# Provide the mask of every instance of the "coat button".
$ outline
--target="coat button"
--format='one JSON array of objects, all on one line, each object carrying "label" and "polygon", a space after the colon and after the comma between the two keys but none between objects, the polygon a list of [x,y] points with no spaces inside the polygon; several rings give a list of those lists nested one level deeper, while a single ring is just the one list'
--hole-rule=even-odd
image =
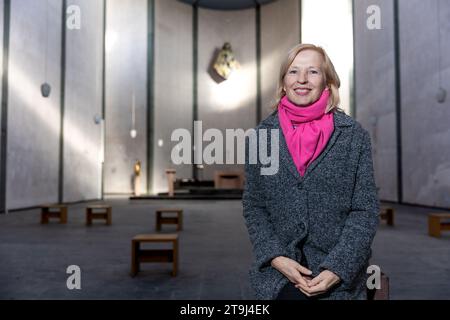
[{"label": "coat button", "polygon": [[302,190],[303,188],[303,184],[302,183],[298,183],[298,189]]},{"label": "coat button", "polygon": [[303,234],[304,232],[305,234],[307,230],[306,228],[306,224],[303,222],[302,221],[299,225],[299,231]]}]

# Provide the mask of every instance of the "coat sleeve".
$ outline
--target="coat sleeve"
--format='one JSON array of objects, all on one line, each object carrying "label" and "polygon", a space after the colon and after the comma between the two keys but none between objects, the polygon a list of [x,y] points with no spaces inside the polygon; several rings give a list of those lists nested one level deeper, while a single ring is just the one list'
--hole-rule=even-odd
[{"label": "coat sleeve", "polygon": [[[261,182],[260,164],[249,164],[249,147],[248,139],[246,137],[246,145],[245,174],[246,178],[243,196],[243,214],[253,248],[253,252],[259,272],[265,267],[269,266],[272,259],[278,256],[287,256],[286,251],[275,232],[266,207],[266,203],[263,186]],[[252,153],[257,150],[250,150]]]},{"label": "coat sleeve", "polygon": [[379,223],[379,201],[374,176],[371,149],[370,137],[367,131],[363,129],[362,140],[359,156],[354,187],[351,204],[351,209],[346,219],[345,224],[340,238],[337,244],[327,256],[320,266],[320,269],[327,269],[338,275],[341,279],[343,287],[351,287],[354,280],[363,272],[363,268],[366,267],[371,254],[371,245]]}]

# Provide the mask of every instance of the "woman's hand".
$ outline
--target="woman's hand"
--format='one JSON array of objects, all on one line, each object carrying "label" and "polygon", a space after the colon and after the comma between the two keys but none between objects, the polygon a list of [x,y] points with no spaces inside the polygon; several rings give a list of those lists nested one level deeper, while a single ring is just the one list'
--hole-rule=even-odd
[{"label": "woman's hand", "polygon": [[307,276],[312,275],[312,271],[302,266],[296,261],[289,258],[282,256],[280,256],[275,258],[271,261],[271,265],[280,272],[284,275],[293,283],[297,285],[301,288],[305,290],[309,288],[308,284],[311,278]]},{"label": "woman's hand", "polygon": [[308,282],[308,287],[306,288],[302,285],[298,284],[295,286],[306,295],[309,297],[318,295],[327,292],[329,289],[340,281],[340,278],[334,273],[328,270],[323,270],[319,275]]}]

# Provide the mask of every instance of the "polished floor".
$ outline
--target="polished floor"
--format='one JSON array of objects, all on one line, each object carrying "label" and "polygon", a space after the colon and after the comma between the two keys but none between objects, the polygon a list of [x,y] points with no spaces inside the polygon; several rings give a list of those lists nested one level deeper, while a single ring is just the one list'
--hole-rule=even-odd
[{"label": "polished floor", "polygon": [[[38,209],[14,212],[0,216],[0,299],[254,299],[253,294],[248,282],[247,271],[252,259],[251,248],[242,215],[242,209],[240,200],[214,201],[180,200],[176,201],[111,199],[109,203],[113,206],[113,222],[110,227],[96,221],[90,228],[85,226],[85,203],[70,206],[68,224],[62,225],[54,222],[47,225],[39,224],[40,214]],[[440,240],[427,235],[427,213],[434,210],[416,207],[394,205],[396,210],[395,227],[390,227],[381,222],[373,247],[373,257],[371,263],[378,265],[390,278],[390,299],[450,299],[450,232],[445,232]],[[184,211],[184,228],[180,233],[180,257],[179,276],[170,277],[171,265],[167,263],[142,265],[142,271],[134,278],[129,277],[131,254],[131,238],[137,234],[155,232],[155,209],[161,207],[182,207]],[[66,285],[67,277],[66,268],[70,265],[78,265],[81,270],[81,290],[69,290]],[[175,232],[174,226],[163,226],[163,232]]]}]

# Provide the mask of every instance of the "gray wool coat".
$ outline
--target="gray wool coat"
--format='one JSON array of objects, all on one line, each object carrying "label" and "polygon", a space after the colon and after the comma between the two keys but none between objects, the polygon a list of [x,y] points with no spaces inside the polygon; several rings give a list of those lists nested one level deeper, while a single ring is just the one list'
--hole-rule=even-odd
[{"label": "gray wool coat", "polygon": [[243,213],[253,250],[255,260],[249,272],[251,284],[258,299],[275,299],[283,287],[290,281],[270,264],[272,259],[278,256],[285,256],[300,262],[303,254],[314,277],[326,268],[338,275],[341,281],[320,298],[325,299],[366,299],[366,286],[368,261],[371,255],[371,245],[379,223],[379,202],[374,177],[369,133],[355,120],[341,111],[334,111],[334,131],[323,152],[308,167],[303,177],[298,173],[287,146],[275,111],[257,126],[255,130],[264,129],[279,129],[279,171],[273,175],[260,175],[261,162],[250,164],[248,154],[249,140],[245,141],[247,154],[245,167],[246,179],[243,201]]}]

